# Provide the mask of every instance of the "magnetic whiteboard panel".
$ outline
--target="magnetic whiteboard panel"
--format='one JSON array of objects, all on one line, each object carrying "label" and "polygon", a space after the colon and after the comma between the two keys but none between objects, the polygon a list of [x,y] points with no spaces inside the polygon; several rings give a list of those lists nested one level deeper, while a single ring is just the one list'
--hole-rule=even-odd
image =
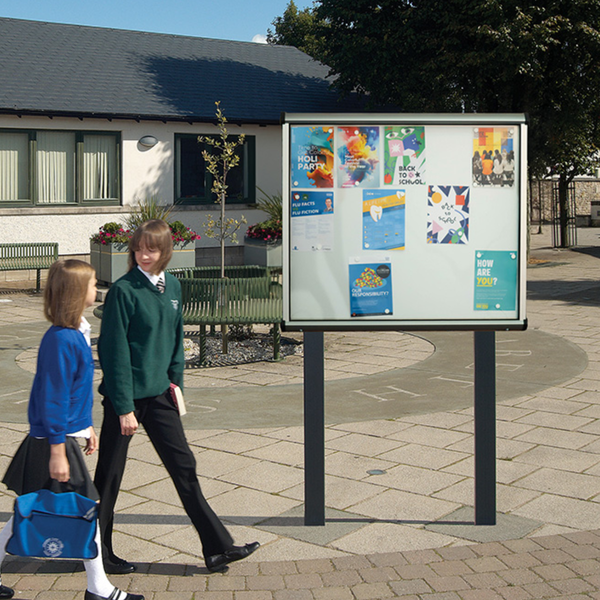
[{"label": "magnetic whiteboard panel", "polygon": [[[384,328],[417,329],[521,329],[525,327],[525,218],[526,128],[523,115],[378,115],[371,121],[364,115],[287,115],[284,130],[284,322],[289,329]],[[480,174],[473,155],[486,151],[493,155]],[[492,163],[494,153],[504,158],[505,172]]]}]

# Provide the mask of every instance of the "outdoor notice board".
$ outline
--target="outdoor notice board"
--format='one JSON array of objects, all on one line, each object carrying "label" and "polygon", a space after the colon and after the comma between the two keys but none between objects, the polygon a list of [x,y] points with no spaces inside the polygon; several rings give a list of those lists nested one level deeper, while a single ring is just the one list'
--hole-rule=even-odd
[{"label": "outdoor notice board", "polygon": [[400,329],[409,330],[448,329],[495,330],[525,328],[526,218],[526,125],[524,115],[514,114],[285,114],[283,121],[283,220],[284,326],[289,329],[316,330],[353,329]]}]

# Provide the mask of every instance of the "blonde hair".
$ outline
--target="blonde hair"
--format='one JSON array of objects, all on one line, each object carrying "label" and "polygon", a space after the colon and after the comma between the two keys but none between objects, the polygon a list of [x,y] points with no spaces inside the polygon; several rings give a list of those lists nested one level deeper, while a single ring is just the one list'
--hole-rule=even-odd
[{"label": "blonde hair", "polygon": [[53,325],[63,327],[78,329],[80,325],[82,315],[86,307],[85,304],[90,280],[95,274],[94,268],[88,263],[75,259],[56,261],[50,268],[44,294],[44,315]]},{"label": "blonde hair", "polygon": [[160,253],[160,257],[156,265],[157,272],[153,274],[157,275],[165,269],[171,259],[173,251],[173,244],[171,230],[168,224],[164,220],[156,219],[143,222],[135,231],[129,243],[129,257],[128,262],[130,271],[136,267],[137,263],[135,257],[135,252],[139,250],[142,245],[151,250],[158,250]]}]

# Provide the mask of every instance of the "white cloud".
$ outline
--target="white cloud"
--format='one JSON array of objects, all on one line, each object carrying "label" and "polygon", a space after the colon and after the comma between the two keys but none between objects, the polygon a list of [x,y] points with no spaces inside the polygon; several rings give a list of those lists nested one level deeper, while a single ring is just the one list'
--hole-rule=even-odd
[{"label": "white cloud", "polygon": [[266,36],[265,36],[261,34],[257,34],[252,38],[252,42],[266,44],[267,42]]}]

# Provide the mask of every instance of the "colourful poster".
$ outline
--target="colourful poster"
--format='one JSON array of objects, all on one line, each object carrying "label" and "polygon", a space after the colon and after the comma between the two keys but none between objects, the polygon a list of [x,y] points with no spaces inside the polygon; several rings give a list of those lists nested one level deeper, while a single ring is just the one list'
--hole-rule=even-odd
[{"label": "colourful poster", "polygon": [[370,188],[379,187],[379,127],[337,127],[339,144],[338,151],[338,182],[337,187],[349,188],[353,187]]},{"label": "colourful poster", "polygon": [[514,132],[513,128],[499,127],[479,127],[473,129],[473,147],[472,164],[473,186],[513,187],[515,178],[515,165]]},{"label": "colourful poster", "polygon": [[475,256],[474,310],[485,310],[512,311],[516,310],[517,294],[518,262],[518,253],[514,251],[476,251]]},{"label": "colourful poster", "polygon": [[393,308],[391,262],[373,263],[351,262],[349,266],[350,310],[351,317],[379,315],[393,315]]},{"label": "colourful poster", "polygon": [[469,200],[470,188],[466,186],[450,186],[430,185],[428,189],[428,210],[427,233],[427,243],[436,244],[468,244],[469,222]]},{"label": "colourful poster", "polygon": [[332,191],[294,191],[291,195],[291,245],[292,251],[329,251],[333,250],[334,195]]},{"label": "colourful poster", "polygon": [[333,188],[333,181],[334,150],[333,145],[334,131],[333,127],[307,126],[291,127],[291,175],[293,188]]},{"label": "colourful poster", "polygon": [[384,128],[384,185],[425,185],[425,130],[424,126],[412,127],[389,126]]},{"label": "colourful poster", "polygon": [[363,190],[363,249],[370,250],[403,250],[405,246],[405,190]]}]

